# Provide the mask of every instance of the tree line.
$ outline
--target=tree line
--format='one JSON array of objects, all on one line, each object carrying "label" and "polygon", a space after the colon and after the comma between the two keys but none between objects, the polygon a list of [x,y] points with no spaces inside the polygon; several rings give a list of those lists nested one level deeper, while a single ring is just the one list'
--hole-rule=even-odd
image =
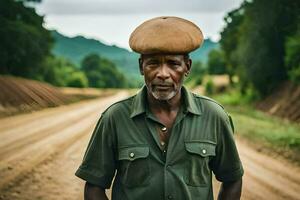
[{"label": "tree line", "polygon": [[0,3],[0,61],[0,74],[10,75],[23,77],[47,82],[57,86],[82,87],[116,88],[132,86],[126,78],[118,69],[114,63],[106,58],[93,54],[86,56],[83,60],[79,69],[69,60],[52,55],[51,50],[55,41],[52,37],[50,31],[43,27],[44,18],[36,13],[35,9],[29,6],[28,3],[39,2],[41,0],[1,0]]},{"label": "tree line", "polygon": [[258,97],[263,97],[271,93],[278,85],[284,81],[289,80],[297,84],[300,84],[300,1],[290,0],[247,0],[242,3],[240,7],[228,13],[225,17],[225,26],[221,33],[220,50],[211,52],[208,64],[210,71],[217,74],[221,71],[230,75],[231,81],[234,76],[238,77],[240,90],[242,94],[251,89]]}]

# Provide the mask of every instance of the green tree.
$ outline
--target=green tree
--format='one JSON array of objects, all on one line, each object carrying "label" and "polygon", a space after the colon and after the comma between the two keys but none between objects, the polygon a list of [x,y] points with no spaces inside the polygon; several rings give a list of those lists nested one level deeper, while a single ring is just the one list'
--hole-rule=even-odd
[{"label": "green tree", "polygon": [[270,1],[266,0],[245,1],[240,8],[230,13],[227,17],[227,24],[222,33],[221,46],[224,52],[225,62],[240,78],[242,91],[246,91],[247,87],[252,87],[262,96],[268,95],[278,84],[287,79],[287,72],[284,60],[286,52],[285,44],[288,37],[295,31],[297,22],[299,21],[300,1],[288,0],[285,1],[277,0]]},{"label": "green tree", "polygon": [[76,68],[74,64],[67,60],[63,58],[53,57],[55,56],[51,56],[46,59],[46,60],[39,72],[38,80],[45,81],[52,84],[56,86],[60,86],[67,87],[65,86],[74,87],[87,87],[88,85],[88,81],[86,76],[85,73]]},{"label": "green tree", "polygon": [[81,66],[81,68],[85,73],[88,79],[89,85],[90,87],[109,88],[118,88],[127,87],[127,83],[126,79],[123,74],[119,72],[117,68],[113,62],[105,58],[103,58],[96,54],[88,54],[83,60]]},{"label": "green tree", "polygon": [[224,57],[224,61],[226,65],[226,69],[230,79],[230,82],[233,83],[232,78],[233,76],[238,74],[237,69],[239,64],[237,55],[238,51],[239,37],[239,30],[242,23],[244,19],[244,15],[245,9],[248,5],[247,1],[244,1],[240,7],[230,12],[225,16],[224,20],[226,24],[225,28],[222,30],[221,34],[221,38],[220,42]]},{"label": "green tree", "polygon": [[25,1],[1,0],[0,3],[0,44],[0,73],[26,77],[31,78],[37,78],[37,72],[40,70],[41,64],[46,57],[50,54],[50,49],[53,41],[50,35],[50,32],[43,27],[43,17],[36,14],[34,8],[27,7],[23,6]]},{"label": "green tree", "polygon": [[79,71],[74,71],[70,77],[69,77],[68,81],[67,86],[71,87],[75,87],[80,88],[88,87],[88,80],[86,76],[83,72]]},{"label": "green tree", "polygon": [[224,59],[223,52],[219,50],[214,49],[210,51],[208,55],[208,64],[207,62],[208,68],[208,73],[211,74],[223,74],[227,73],[226,67]]},{"label": "green tree", "polygon": [[285,62],[288,72],[289,79],[293,81],[295,83],[300,84],[300,39],[300,17],[299,15],[299,20],[298,29],[296,33],[287,38],[285,47],[286,51]]}]

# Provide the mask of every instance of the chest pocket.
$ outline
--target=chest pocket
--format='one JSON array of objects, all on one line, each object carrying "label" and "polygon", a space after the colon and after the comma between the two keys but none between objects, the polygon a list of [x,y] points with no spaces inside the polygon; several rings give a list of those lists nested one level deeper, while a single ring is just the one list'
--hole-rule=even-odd
[{"label": "chest pocket", "polygon": [[186,165],[184,178],[186,183],[189,185],[194,186],[206,186],[210,183],[211,175],[212,174],[209,166],[209,162],[210,158],[216,155],[215,152],[216,145],[214,142],[204,141],[187,141],[189,142],[185,142],[185,148],[187,152],[188,156],[187,157],[187,163]]},{"label": "chest pocket", "polygon": [[118,158],[119,162],[119,170],[121,181],[125,186],[130,187],[144,186],[148,184],[149,184],[150,174],[149,152],[149,147],[147,146],[131,146],[129,147],[124,147],[119,149],[119,154]]}]

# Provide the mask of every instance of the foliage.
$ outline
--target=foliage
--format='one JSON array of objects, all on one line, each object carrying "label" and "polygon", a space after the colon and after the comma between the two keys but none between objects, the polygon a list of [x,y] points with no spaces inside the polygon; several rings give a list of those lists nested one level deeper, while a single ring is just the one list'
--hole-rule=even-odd
[{"label": "foliage", "polygon": [[[293,158],[298,158],[295,155],[299,155],[300,147],[300,136],[299,134],[300,128],[297,124],[273,117],[261,112],[256,110],[251,107],[247,107],[243,106],[243,108],[237,107],[230,107],[229,111],[234,121],[236,132],[241,136],[246,138],[250,141],[255,143],[259,143],[269,147],[276,152],[281,154],[283,152],[291,151],[294,155]],[[296,161],[299,162],[299,160]]]},{"label": "foliage", "polygon": [[237,72],[238,64],[238,58],[237,58],[239,39],[239,30],[244,18],[244,13],[245,7],[247,4],[247,2],[244,2],[239,8],[232,11],[227,14],[224,19],[225,20],[226,26],[222,32],[221,33],[221,38],[220,43],[222,51],[223,51],[224,61],[226,65],[226,70],[230,78],[230,82],[232,83],[232,77],[235,75],[240,74]]},{"label": "foliage", "polygon": [[223,54],[223,52],[219,50],[214,49],[210,51],[208,55],[208,64],[207,62],[208,68],[208,73],[211,74],[225,74],[226,72],[226,68],[224,59]]},{"label": "foliage", "polygon": [[215,93],[215,86],[212,80],[213,79],[210,79],[206,82],[205,87],[205,92],[207,95],[211,95]]},{"label": "foliage", "polygon": [[50,52],[53,40],[49,31],[43,27],[43,17],[36,14],[34,8],[28,7],[28,3],[35,2],[40,2],[40,0],[23,0],[19,1],[11,0],[2,0],[0,3],[0,36],[1,40],[0,53],[0,74],[9,74],[48,82],[56,86],[87,87],[87,79],[84,73],[77,69],[75,67],[72,63],[64,59],[53,57]]},{"label": "foliage", "polygon": [[80,88],[87,87],[88,87],[88,80],[86,76],[83,72],[78,71],[74,71],[76,72],[73,72],[71,76],[69,77],[68,81],[67,86],[72,87]]},{"label": "foliage", "polygon": [[241,105],[242,106],[252,104],[250,103],[258,99],[258,96],[253,88],[249,87],[247,89],[244,94],[241,93],[238,88],[232,88],[228,91],[226,93],[222,93],[214,94],[213,98],[225,105],[233,106],[237,106]]},{"label": "foliage", "polygon": [[300,40],[300,17],[299,20],[298,31],[293,35],[288,38],[286,42],[286,52],[285,61],[288,72],[289,79],[290,79],[294,82],[300,84]]},{"label": "foliage", "polygon": [[49,56],[45,62],[42,66],[43,66],[39,72],[39,76],[38,78],[39,80],[48,82],[56,86],[60,86],[79,87],[87,87],[88,85],[88,81],[86,75],[81,71],[74,66],[74,64],[67,60],[63,58],[58,58],[53,56]]},{"label": "foliage", "polygon": [[84,58],[81,65],[81,69],[85,72],[88,79],[89,85],[90,87],[109,88],[120,88],[127,87],[127,83],[126,79],[123,74],[119,72],[115,64],[109,60],[105,58],[103,58],[96,54],[90,54]]},{"label": "foliage", "polygon": [[299,17],[300,2],[291,0],[282,1],[278,0],[271,1],[265,0],[244,1],[241,7],[229,13],[225,18],[226,26],[222,32],[221,47],[224,53],[225,60],[230,76],[238,75],[241,82],[241,91],[245,92],[248,87],[252,87],[257,91],[260,96],[268,95],[278,84],[287,78],[287,72],[284,60],[287,49],[289,44],[285,45],[287,38],[291,36],[295,31]]},{"label": "foliage", "polygon": [[[291,151],[294,155],[293,157],[295,158],[299,155],[300,147],[300,127],[298,124],[269,115],[258,110],[253,107],[256,105],[249,105],[250,99],[248,99],[242,95],[239,91],[235,90],[228,92],[230,93],[213,95],[212,97],[223,105],[232,117],[236,132],[240,136],[248,139],[248,141],[270,148],[276,152],[280,154],[284,151],[286,156],[287,151]],[[299,159],[297,161],[299,164]]]},{"label": "foliage", "polygon": [[0,44],[1,42],[0,49],[0,73],[26,77],[31,78],[35,78],[41,67],[41,64],[50,53],[50,49],[52,44],[52,39],[49,31],[43,27],[43,17],[37,15],[33,8],[25,7],[22,1],[6,0],[1,0],[0,3]]}]

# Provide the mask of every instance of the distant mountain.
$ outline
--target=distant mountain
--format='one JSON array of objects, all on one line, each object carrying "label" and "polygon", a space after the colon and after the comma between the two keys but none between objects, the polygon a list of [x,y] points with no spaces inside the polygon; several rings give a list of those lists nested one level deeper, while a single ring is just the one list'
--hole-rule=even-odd
[{"label": "distant mountain", "polygon": [[111,60],[116,63],[119,68],[128,75],[129,74],[138,74],[138,67],[137,63],[138,55],[134,53],[127,50],[128,49],[118,47],[114,45],[110,46],[103,43],[97,40],[93,39],[89,39],[82,36],[70,37],[65,36],[56,31],[52,31],[52,35],[55,41],[53,51],[54,55],[61,56],[59,57],[64,57],[70,60],[79,67],[82,60],[85,56],[91,53],[96,53]]},{"label": "distant mountain", "polygon": [[[112,46],[104,44],[97,40],[93,39],[89,39],[82,36],[70,37],[65,36],[56,31],[52,31],[52,35],[55,41],[53,50],[53,54],[57,56],[64,57],[70,60],[79,67],[82,60],[85,56],[91,53],[96,53],[111,60],[116,63],[119,69],[128,76],[133,77],[139,77],[138,64],[138,59],[139,55],[124,48],[113,45]],[[201,48],[190,54],[194,61],[199,60],[206,63],[208,53],[211,49],[218,48],[218,43],[213,42],[207,38]]]}]

